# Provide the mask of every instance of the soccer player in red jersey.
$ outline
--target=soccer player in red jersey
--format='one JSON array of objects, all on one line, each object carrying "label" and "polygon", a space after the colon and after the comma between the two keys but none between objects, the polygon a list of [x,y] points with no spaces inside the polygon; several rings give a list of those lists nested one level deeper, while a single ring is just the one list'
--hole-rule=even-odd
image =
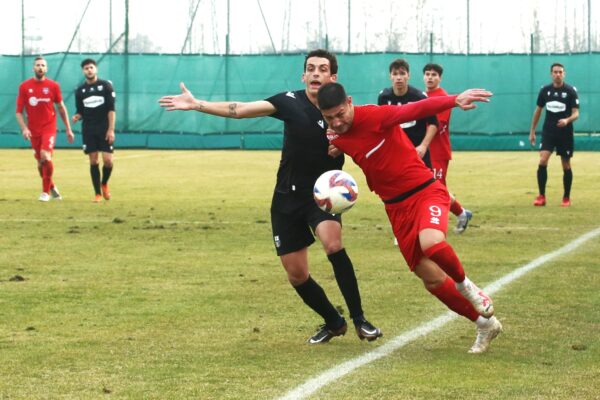
[{"label": "soccer player in red jersey", "polygon": [[[47,202],[52,198],[61,200],[61,196],[52,179],[53,169],[52,156],[56,138],[56,116],[54,104],[58,105],[58,111],[65,126],[68,142],[73,144],[74,136],[70,128],[68,113],[63,101],[59,83],[46,78],[47,68],[46,60],[42,57],[37,57],[34,61],[33,69],[35,76],[21,83],[16,102],[16,118],[25,139],[31,142],[35,157],[38,163],[38,170],[42,179],[42,192],[39,198],[40,201]],[[24,108],[27,114],[27,124],[25,120],[23,114]]]},{"label": "soccer player in red jersey", "polygon": [[[434,177],[446,186],[446,180],[449,163],[452,158],[452,152],[450,138],[449,126],[451,114],[451,109],[447,109],[437,114],[438,125],[438,129],[437,133],[431,141],[429,146],[430,156]],[[442,96],[447,96],[448,94],[440,85],[444,68],[438,64],[430,63],[423,68],[423,78],[427,91],[427,97]],[[451,200],[450,210],[458,219],[454,232],[459,234],[465,231],[472,216],[472,212],[464,208],[451,193]]]},{"label": "soccer player in red jersey", "polygon": [[430,171],[419,157],[408,137],[402,133],[399,124],[439,113],[443,110],[458,106],[465,110],[476,108],[474,102],[487,101],[491,93],[481,89],[467,90],[459,95],[435,97],[400,106],[354,106],[351,97],[347,96],[342,85],[330,82],[319,89],[317,99],[322,114],[329,127],[328,138],[331,144],[352,158],[365,174],[369,188],[382,199],[401,251],[410,268],[423,282],[427,290],[439,299],[450,309],[476,323],[477,329],[477,339],[469,351],[473,353],[485,352],[494,338],[501,332],[502,326],[493,315],[494,311],[492,300],[468,278],[457,255],[445,239],[448,221],[449,195],[446,187],[433,178]]}]

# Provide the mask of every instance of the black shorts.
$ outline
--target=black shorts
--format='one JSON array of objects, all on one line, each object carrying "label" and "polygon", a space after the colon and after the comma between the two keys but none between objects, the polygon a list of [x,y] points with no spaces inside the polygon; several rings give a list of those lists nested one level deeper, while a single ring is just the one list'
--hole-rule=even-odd
[{"label": "black shorts", "polygon": [[83,150],[85,154],[88,154],[98,152],[113,153],[113,146],[105,139],[106,135],[106,131],[102,133],[83,133]]},{"label": "black shorts", "polygon": [[329,220],[338,221],[341,225],[341,216],[330,214],[319,209],[314,201],[304,203],[292,212],[285,212],[278,208],[275,198],[271,207],[271,219],[273,238],[276,251],[278,256],[280,256],[294,252],[309,246],[315,242],[314,233],[320,222]]},{"label": "black shorts", "polygon": [[540,150],[547,151],[551,153],[556,149],[556,154],[564,158],[569,159],[573,156],[574,146],[574,137],[572,134],[568,135],[553,135],[542,132],[542,139],[540,147]]}]

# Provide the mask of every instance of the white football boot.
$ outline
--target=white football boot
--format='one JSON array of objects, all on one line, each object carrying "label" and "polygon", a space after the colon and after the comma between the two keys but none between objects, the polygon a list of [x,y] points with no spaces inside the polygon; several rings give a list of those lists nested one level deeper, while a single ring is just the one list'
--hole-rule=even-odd
[{"label": "white football boot", "polygon": [[498,321],[496,317],[492,316],[488,321],[487,326],[481,328],[477,327],[477,336],[475,342],[468,352],[473,354],[477,354],[482,353],[487,351],[489,347],[492,340],[498,336],[498,334],[502,332],[502,324]]}]

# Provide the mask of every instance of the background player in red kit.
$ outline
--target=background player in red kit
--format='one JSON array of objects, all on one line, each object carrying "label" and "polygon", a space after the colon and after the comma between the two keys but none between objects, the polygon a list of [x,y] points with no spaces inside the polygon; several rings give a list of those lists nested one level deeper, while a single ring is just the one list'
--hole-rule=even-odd
[{"label": "background player in red kit", "polygon": [[331,144],[350,156],[365,174],[369,188],[382,199],[401,251],[410,268],[423,282],[426,288],[450,309],[476,323],[477,327],[477,338],[469,352],[480,353],[487,350],[491,342],[501,331],[502,327],[499,321],[493,316],[494,310],[491,299],[466,277],[462,264],[453,249],[445,240],[450,199],[446,188],[431,176],[431,172],[420,159],[408,137],[402,133],[398,124],[435,114],[458,105],[464,109],[473,109],[475,101],[487,101],[492,93],[479,89],[468,90],[457,96],[436,97],[400,106],[354,106],[351,97],[347,96],[342,85],[330,82],[319,89],[317,99],[321,112],[329,127],[328,137]]},{"label": "background player in red kit", "polygon": [[[74,137],[69,122],[68,113],[63,101],[59,84],[47,78],[47,63],[43,57],[37,57],[34,61],[33,69],[35,76],[21,83],[16,102],[16,118],[25,139],[30,141],[38,164],[38,170],[42,179],[42,192],[38,200],[46,202],[52,198],[61,200],[61,196],[52,179],[53,169],[52,156],[56,138],[56,116],[54,104],[58,105],[58,111],[65,126],[68,142],[72,144]],[[26,124],[23,114],[23,108],[28,116]]]},{"label": "background player in red kit", "polygon": [[[429,145],[430,156],[434,177],[439,180],[447,187],[446,180],[449,163],[452,158],[452,153],[449,128],[451,113],[451,109],[447,109],[437,114],[438,126],[437,134],[433,138]],[[426,88],[428,97],[441,96],[447,96],[448,94],[440,85],[444,68],[438,64],[429,63],[423,69],[423,78]],[[472,217],[472,212],[464,208],[451,193],[451,201],[450,210],[458,219],[454,232],[460,234],[467,228],[468,224]]]}]

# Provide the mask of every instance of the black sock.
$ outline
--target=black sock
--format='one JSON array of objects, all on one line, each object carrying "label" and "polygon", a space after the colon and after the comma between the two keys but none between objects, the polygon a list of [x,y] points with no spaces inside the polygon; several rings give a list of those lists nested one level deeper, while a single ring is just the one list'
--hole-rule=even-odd
[{"label": "black sock", "polygon": [[335,278],[344,298],[352,319],[363,319],[363,311],[361,305],[361,299],[356,277],[355,274],[352,263],[345,250],[343,249],[327,256],[333,267]]},{"label": "black sock", "polygon": [[94,165],[90,165],[90,170],[92,182],[95,192],[96,196],[101,194],[100,183],[100,173],[99,166],[100,165],[96,164]]},{"label": "black sock", "polygon": [[303,283],[294,287],[298,294],[307,305],[324,319],[326,324],[333,329],[337,329],[343,323],[343,319],[328,299],[323,289],[313,280],[310,275],[309,278]]},{"label": "black sock", "polygon": [[563,179],[564,193],[563,197],[566,198],[570,198],[570,195],[573,178],[573,174],[571,169],[567,169],[563,171]]},{"label": "black sock", "polygon": [[539,165],[538,168],[537,173],[537,177],[539,192],[540,195],[545,195],[545,191],[547,179],[547,166],[545,166]]},{"label": "black sock", "polygon": [[102,171],[102,184],[105,185],[107,184],[111,174],[113,168],[112,166],[108,167],[107,166],[103,166]]}]

